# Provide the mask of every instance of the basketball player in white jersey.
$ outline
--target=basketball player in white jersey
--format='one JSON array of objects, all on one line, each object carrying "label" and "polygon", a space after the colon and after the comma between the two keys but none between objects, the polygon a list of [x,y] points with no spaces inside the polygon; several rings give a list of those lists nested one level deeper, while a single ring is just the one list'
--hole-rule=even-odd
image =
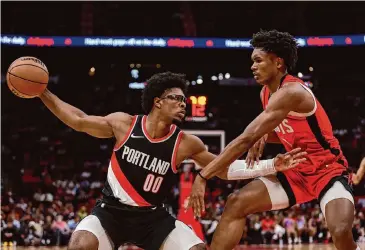
[{"label": "basketball player in white jersey", "polygon": [[[86,133],[97,138],[108,138],[115,137],[116,143],[112,154],[102,198],[96,205],[91,214],[82,220],[73,233],[67,249],[95,250],[99,249],[106,250],[116,249],[123,244],[130,243],[148,250],[193,250],[206,249],[205,245],[188,226],[172,217],[165,209],[163,203],[168,193],[176,182],[174,176],[180,164],[187,158],[193,159],[202,168],[212,161],[216,156],[208,152],[202,141],[196,136],[183,133],[175,124],[183,121],[185,113],[186,101],[186,80],[184,75],[167,72],[154,75],[148,80],[142,96],[142,107],[147,115],[132,115],[121,112],[113,113],[103,117],[88,115],[82,111],[62,101],[48,90],[39,97],[52,113],[67,125],[77,131]],[[294,167],[303,160],[304,153],[298,148],[284,155],[279,155],[273,159],[262,161],[252,169],[247,169],[244,161],[236,161],[216,175],[224,179],[251,178],[289,169]]]}]

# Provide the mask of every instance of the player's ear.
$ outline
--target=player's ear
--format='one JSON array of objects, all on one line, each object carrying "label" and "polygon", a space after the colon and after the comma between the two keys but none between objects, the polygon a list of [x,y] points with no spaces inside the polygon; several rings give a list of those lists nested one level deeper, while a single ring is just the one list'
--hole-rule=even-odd
[{"label": "player's ear", "polygon": [[154,106],[159,109],[161,109],[161,102],[162,100],[160,98],[156,97],[154,99]]},{"label": "player's ear", "polygon": [[279,69],[283,67],[284,67],[284,60],[282,58],[278,57],[276,59],[276,67]]}]

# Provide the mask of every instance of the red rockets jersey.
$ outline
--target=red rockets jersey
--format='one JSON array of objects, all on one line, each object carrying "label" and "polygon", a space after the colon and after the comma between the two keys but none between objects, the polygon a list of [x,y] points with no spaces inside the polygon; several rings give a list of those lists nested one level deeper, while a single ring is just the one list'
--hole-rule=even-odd
[{"label": "red rockets jersey", "polygon": [[[286,84],[292,84],[295,82],[299,82],[312,96],[312,97],[315,102],[315,108],[310,112],[305,114],[291,111],[283,121],[274,130],[287,151],[299,147],[307,152],[309,161],[306,161],[301,164],[301,169],[307,165],[308,168],[314,171],[316,168],[330,164],[336,161],[347,167],[347,161],[343,155],[339,142],[336,137],[334,137],[331,123],[325,111],[310,89],[307,87],[301,79],[288,75],[287,75],[282,78],[281,83],[279,88]],[[268,87],[264,85],[261,98],[265,110],[269,102],[270,94]]]}]

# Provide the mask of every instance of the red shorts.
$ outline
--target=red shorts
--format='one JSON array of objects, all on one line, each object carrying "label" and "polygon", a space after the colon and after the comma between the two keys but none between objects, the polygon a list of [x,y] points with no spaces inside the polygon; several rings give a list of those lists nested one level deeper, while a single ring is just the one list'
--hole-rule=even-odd
[{"label": "red shorts", "polygon": [[334,182],[339,181],[344,184],[345,188],[352,193],[352,189],[350,185],[350,177],[348,173],[348,169],[340,163],[337,162],[317,168],[310,167],[307,165],[298,166],[298,167],[287,171],[278,173],[277,177],[287,194],[289,199],[290,206],[307,202],[316,199],[320,200],[329,188],[331,188]]}]

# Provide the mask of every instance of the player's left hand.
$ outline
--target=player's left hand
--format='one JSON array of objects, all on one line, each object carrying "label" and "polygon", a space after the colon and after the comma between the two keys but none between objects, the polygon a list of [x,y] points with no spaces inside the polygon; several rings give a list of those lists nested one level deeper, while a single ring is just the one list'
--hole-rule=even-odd
[{"label": "player's left hand", "polygon": [[278,154],[274,159],[274,166],[277,172],[278,171],[285,171],[289,169],[291,169],[295,167],[300,163],[306,160],[305,155],[307,155],[307,152],[303,151],[303,153],[301,148],[296,148],[284,154]]},{"label": "player's left hand", "polygon": [[253,168],[255,164],[255,163],[259,164],[260,158],[262,155],[266,142],[268,138],[268,135],[266,134],[253,145],[249,150],[247,154],[246,159],[247,168]]},{"label": "player's left hand", "polygon": [[188,203],[184,210],[186,210],[192,207],[194,214],[195,217],[201,217],[201,213],[206,210],[205,209],[204,197],[205,193],[206,181],[198,175],[197,175],[193,184],[191,193],[188,199]]}]

